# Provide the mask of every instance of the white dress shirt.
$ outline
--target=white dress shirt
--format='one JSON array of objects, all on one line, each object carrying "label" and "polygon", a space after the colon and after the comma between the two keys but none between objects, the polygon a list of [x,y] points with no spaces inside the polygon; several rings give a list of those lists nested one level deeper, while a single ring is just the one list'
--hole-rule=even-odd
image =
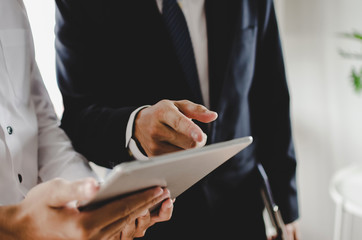
[{"label": "white dress shirt", "polygon": [[29,190],[40,182],[57,177],[61,177],[71,180],[89,176],[96,176],[85,159],[74,151],[69,140],[65,134],[59,127],[59,123],[52,104],[42,81],[35,59],[32,35],[25,8],[22,0],[0,0],[0,205],[14,204],[22,200]]},{"label": "white dress shirt", "polygon": [[[204,104],[208,109],[210,107],[209,92],[209,83],[208,60],[208,52],[207,29],[206,25],[205,4],[205,0],[177,0],[182,10],[186,20],[188,27],[194,52],[200,84],[201,91],[204,103]],[[142,109],[147,106],[138,108],[132,113],[129,119],[126,132],[126,147],[128,147],[136,159],[141,160],[145,160],[148,158],[143,155],[132,138],[132,131],[136,113]],[[160,12],[162,12],[162,6],[163,0],[156,0]]]}]

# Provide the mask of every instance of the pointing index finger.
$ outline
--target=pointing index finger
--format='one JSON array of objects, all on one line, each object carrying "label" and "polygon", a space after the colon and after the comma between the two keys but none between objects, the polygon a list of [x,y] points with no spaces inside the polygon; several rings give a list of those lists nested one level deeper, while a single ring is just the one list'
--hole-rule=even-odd
[{"label": "pointing index finger", "polygon": [[197,142],[201,142],[203,139],[203,132],[200,127],[195,124],[192,120],[179,111],[177,107],[175,105],[174,109],[165,112],[161,121],[176,131],[187,136],[190,136],[193,140]]}]

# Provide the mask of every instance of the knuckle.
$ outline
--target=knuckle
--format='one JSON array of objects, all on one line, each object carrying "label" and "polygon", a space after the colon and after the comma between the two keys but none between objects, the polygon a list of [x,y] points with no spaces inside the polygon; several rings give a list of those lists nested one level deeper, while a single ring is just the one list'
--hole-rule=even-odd
[{"label": "knuckle", "polygon": [[164,114],[164,107],[163,109],[162,104],[160,107],[156,108],[153,114],[154,117],[153,118],[155,121],[153,123],[158,121]]},{"label": "knuckle", "polygon": [[185,133],[189,134],[195,127],[194,128],[194,123],[191,121],[189,121],[185,123]]},{"label": "knuckle", "polygon": [[183,104],[188,104],[186,105],[191,104],[192,104],[192,102],[186,99],[181,100],[179,102]]},{"label": "knuckle", "polygon": [[162,99],[164,100],[160,100],[156,105],[167,106],[171,104],[171,101],[167,99]]},{"label": "knuckle", "polygon": [[66,184],[66,180],[60,178],[56,178],[52,180],[55,186],[53,187],[61,187],[65,185]]},{"label": "knuckle", "polygon": [[195,104],[195,108],[197,112],[205,112],[207,110],[206,107],[202,106],[204,105],[197,104],[196,106]]},{"label": "knuckle", "polygon": [[177,117],[179,118],[176,118],[174,122],[174,126],[176,130],[180,130],[183,123],[183,119],[184,120],[182,117]]},{"label": "knuckle", "polygon": [[[56,178],[52,180],[51,179],[52,189],[51,191],[58,191],[55,189],[63,189],[64,191],[64,187],[65,189],[67,183],[69,182],[65,180],[60,178]],[[49,195],[48,199],[52,202],[53,202],[57,201],[58,197],[58,195],[54,194],[49,194]]]}]

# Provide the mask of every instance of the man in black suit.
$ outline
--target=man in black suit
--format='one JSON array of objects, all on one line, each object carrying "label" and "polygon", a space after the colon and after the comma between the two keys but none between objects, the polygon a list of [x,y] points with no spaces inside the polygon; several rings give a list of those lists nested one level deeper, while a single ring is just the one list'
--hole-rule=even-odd
[{"label": "man in black suit", "polygon": [[288,229],[289,239],[299,239],[297,226],[298,212],[296,177],[296,162],[292,139],[289,106],[289,96],[277,24],[272,0],[232,0],[228,1],[210,0],[189,1],[185,0],[134,0],[130,1],[112,0],[57,0],[57,24],[56,29],[57,69],[58,83],[63,96],[65,109],[62,119],[62,126],[72,140],[75,148],[97,164],[110,168],[121,162],[190,148],[250,135],[254,137],[254,143],[184,193],[177,199],[172,219],[149,229],[145,238],[158,240],[193,239],[247,239],[253,240],[266,238],[262,214],[263,204],[260,195],[260,182],[256,165],[261,161],[268,175],[274,195]]}]

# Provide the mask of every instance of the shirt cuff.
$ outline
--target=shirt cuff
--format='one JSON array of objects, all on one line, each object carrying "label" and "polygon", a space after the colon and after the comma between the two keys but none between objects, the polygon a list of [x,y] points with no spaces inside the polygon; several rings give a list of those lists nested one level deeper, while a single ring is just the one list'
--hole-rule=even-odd
[{"label": "shirt cuff", "polygon": [[151,105],[147,105],[140,107],[133,111],[130,116],[127,124],[126,133],[126,146],[124,147],[128,148],[135,158],[135,159],[140,160],[148,160],[148,157],[143,154],[138,147],[135,141],[132,137],[133,133],[133,127],[136,115],[138,114],[138,112],[145,108],[149,107]]}]

